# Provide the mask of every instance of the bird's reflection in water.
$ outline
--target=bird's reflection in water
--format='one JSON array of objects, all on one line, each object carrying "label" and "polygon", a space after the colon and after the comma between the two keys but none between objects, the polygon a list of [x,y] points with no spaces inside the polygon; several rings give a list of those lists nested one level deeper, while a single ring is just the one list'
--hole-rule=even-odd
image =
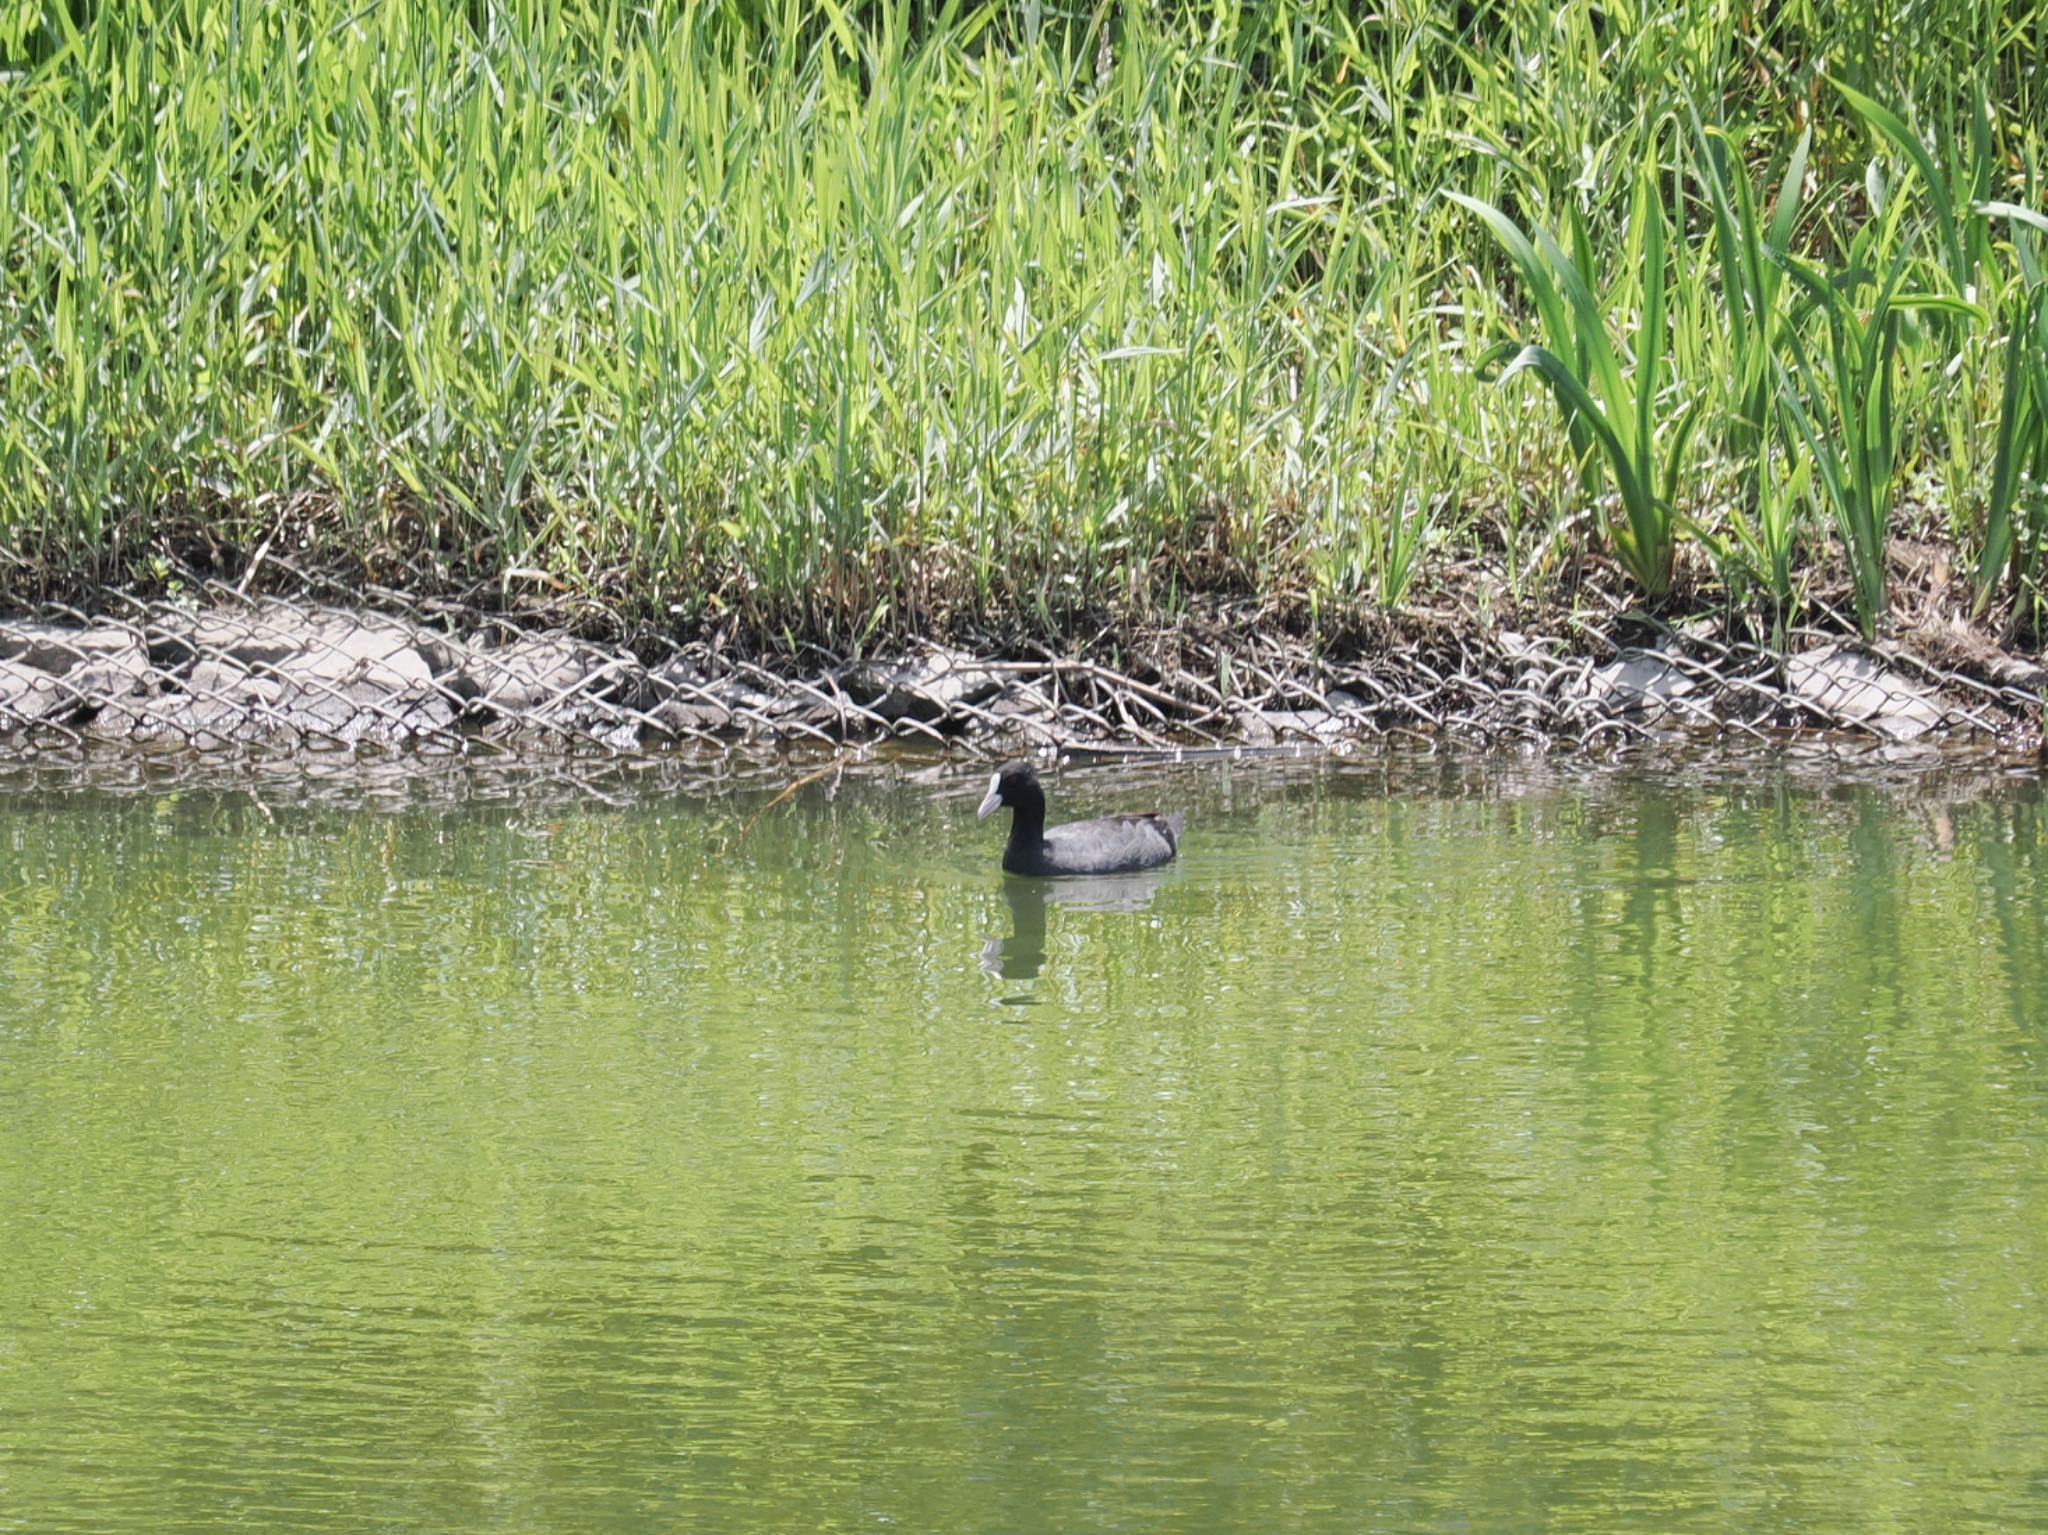
[{"label": "bird's reflection in water", "polygon": [[1010,934],[986,939],[980,968],[1002,980],[1034,980],[1045,965],[1047,910],[1056,906],[1072,911],[1136,913],[1147,908],[1168,873],[1162,868],[1127,874],[1055,879],[1007,876],[1002,888],[1010,914]]}]

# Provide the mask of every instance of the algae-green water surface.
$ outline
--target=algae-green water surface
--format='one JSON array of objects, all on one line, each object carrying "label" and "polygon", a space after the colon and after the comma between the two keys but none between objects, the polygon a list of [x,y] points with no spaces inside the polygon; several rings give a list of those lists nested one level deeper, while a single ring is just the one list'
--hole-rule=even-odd
[{"label": "algae-green water surface", "polygon": [[1595,774],[1498,761],[1071,771],[1052,784],[1055,816],[1162,799],[1190,814],[1183,861],[1151,876],[1043,887],[998,874],[999,826],[972,818],[987,770],[917,764],[809,786],[738,834],[773,793],[617,792],[606,802],[536,786],[315,803],[240,789],[0,795],[0,1529],[31,1531],[1037,1531],[2003,1530],[2048,1527],[2048,857],[2039,782],[1993,775],[1862,779],[1783,763]]}]

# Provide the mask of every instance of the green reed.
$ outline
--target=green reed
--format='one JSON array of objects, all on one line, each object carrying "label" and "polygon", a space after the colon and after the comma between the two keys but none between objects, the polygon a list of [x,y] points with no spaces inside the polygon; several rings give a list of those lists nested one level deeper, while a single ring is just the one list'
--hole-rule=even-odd
[{"label": "green reed", "polygon": [[1988,217],[2003,217],[2011,222],[2016,260],[2023,274],[2008,296],[2004,319],[2006,334],[1994,467],[1976,583],[1977,607],[1981,612],[2003,575],[2016,602],[2024,602],[2037,630],[2043,605],[2042,562],[2048,543],[2048,281],[2039,250],[2039,237],[2048,233],[2048,215],[2009,204],[1984,203],[1976,211]]},{"label": "green reed", "polygon": [[[0,591],[17,597],[208,561],[234,572],[255,551],[472,588],[588,592],[660,621],[856,643],[884,634],[988,628],[1058,636],[1084,621],[1166,619],[1203,593],[1305,603],[1338,627],[1362,603],[1400,608],[1456,561],[1499,561],[1518,596],[1545,582],[1589,537],[1578,473],[1598,430],[1493,385],[1482,363],[1503,335],[1528,333],[1526,275],[1444,191],[1562,231],[1586,293],[1563,304],[1612,354],[1591,397],[1639,484],[1605,536],[1648,590],[1724,515],[1686,474],[1685,425],[1709,466],[1757,463],[1796,485],[1807,448],[1775,415],[1755,441],[1756,383],[1793,306],[1701,254],[1698,152],[1669,128],[1692,102],[1738,154],[1787,163],[1789,113],[1815,125],[1799,228],[1753,241],[1825,268],[1861,227],[1866,161],[1912,153],[1813,71],[1831,46],[1865,100],[1914,104],[1986,315],[2007,313],[2020,275],[1980,203],[2038,207],[2038,58],[2048,9],[1959,0],[1916,10],[1900,50],[1797,5],[1731,34],[1722,7],[1692,0],[1656,14],[1510,0],[1467,18],[1410,0],[1365,13],[1326,2],[1112,8],[691,3],[180,3],[5,9],[0,28]],[[1948,457],[1989,484],[1992,450],[1941,423],[1998,410],[2006,349],[1981,342],[1947,375],[1938,337],[1908,338],[1900,462]],[[1942,208],[1922,189],[1885,228],[1886,241],[1943,259]],[[1782,599],[1795,549],[1783,524],[1760,545]],[[1731,345],[1708,318],[1726,301],[1766,339]],[[1726,212],[1742,245],[1762,211],[1733,195]],[[1982,78],[1984,104],[1946,82]],[[1996,538],[1973,511],[1962,536]]]},{"label": "green reed", "polygon": [[1663,405],[1664,374],[1670,346],[1666,321],[1667,231],[1653,164],[1637,174],[1626,247],[1641,311],[1633,336],[1633,367],[1625,369],[1609,334],[1605,309],[1593,289],[1592,248],[1582,220],[1574,220],[1571,233],[1576,259],[1538,224],[1533,242],[1510,219],[1489,204],[1453,193],[1453,200],[1477,214],[1511,253],[1536,307],[1549,345],[1529,343],[1511,361],[1502,381],[1527,368],[1540,374],[1553,391],[1576,451],[1589,462],[1596,448],[1621,500],[1622,520],[1601,519],[1616,558],[1647,594],[1661,594],[1670,583],[1676,547],[1678,487],[1700,402]]},{"label": "green reed", "polygon": [[1786,342],[1787,314],[1780,301],[1785,259],[1795,231],[1811,144],[1811,128],[1801,133],[1777,173],[1778,190],[1766,218],[1748,172],[1733,155],[1726,133],[1703,128],[1696,113],[1691,115],[1696,174],[1707,194],[1719,267],[1720,314],[1728,340],[1721,417],[1724,440],[1750,490],[1729,509],[1737,542],[1781,613],[1792,600],[1793,561],[1802,525],[1800,500],[1781,482],[1773,461],[1776,387],[1772,366]]}]

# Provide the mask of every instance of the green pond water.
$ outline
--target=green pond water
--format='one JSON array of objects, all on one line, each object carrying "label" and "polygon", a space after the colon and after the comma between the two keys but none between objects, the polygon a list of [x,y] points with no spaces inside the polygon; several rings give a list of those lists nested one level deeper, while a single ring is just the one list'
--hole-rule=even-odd
[{"label": "green pond water", "polygon": [[28,1531],[1905,1531],[2048,1529],[2048,846],[2039,781],[1982,772],[1857,775],[1782,761],[1594,772],[1497,759],[1071,770],[1051,785],[1055,817],[1162,802],[1189,812],[1183,861],[1153,876],[1031,886],[996,871],[1001,826],[972,819],[987,769],[908,762],[809,786],[740,832],[796,767],[700,794],[677,785],[383,782],[362,790],[28,788],[0,794],[0,1529]]}]

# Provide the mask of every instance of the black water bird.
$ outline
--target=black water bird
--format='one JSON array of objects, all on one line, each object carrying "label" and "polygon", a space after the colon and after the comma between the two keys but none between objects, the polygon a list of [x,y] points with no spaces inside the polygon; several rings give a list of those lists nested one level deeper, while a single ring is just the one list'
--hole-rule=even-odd
[{"label": "black water bird", "polygon": [[1170,862],[1176,855],[1185,819],[1181,813],[1117,815],[1045,828],[1045,795],[1029,762],[1009,761],[994,773],[977,815],[983,819],[1005,804],[1014,813],[1001,867],[1010,873],[1034,876],[1105,874],[1137,871]]}]

